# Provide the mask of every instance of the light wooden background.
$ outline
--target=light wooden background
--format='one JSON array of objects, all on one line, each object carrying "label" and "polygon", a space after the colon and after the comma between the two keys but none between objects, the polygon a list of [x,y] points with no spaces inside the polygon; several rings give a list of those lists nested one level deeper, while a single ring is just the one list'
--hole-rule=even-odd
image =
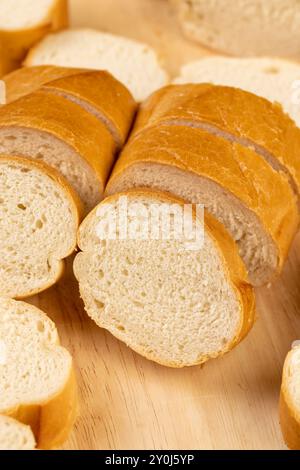
[{"label": "light wooden background", "polygon": [[[203,367],[175,370],[159,366],[140,357],[93,323],[84,312],[71,271],[71,262],[63,280],[50,290],[32,299],[32,303],[43,309],[57,323],[62,341],[74,356],[80,390],[81,412],[72,436],[65,447],[69,449],[284,449],[278,421],[278,400],[283,360],[292,342],[300,337],[300,238],[297,239],[282,277],[270,288],[257,291],[259,320],[246,340],[232,352],[222,359],[212,361]],[[72,25],[94,27],[146,41],[156,47],[171,73],[175,75],[181,63],[209,53],[198,46],[184,40],[166,0],[71,0]]]}]

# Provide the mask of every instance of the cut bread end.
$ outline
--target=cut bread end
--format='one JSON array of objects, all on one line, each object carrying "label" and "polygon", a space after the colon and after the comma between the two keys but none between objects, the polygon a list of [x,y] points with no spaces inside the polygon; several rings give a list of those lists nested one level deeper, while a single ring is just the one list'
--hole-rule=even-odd
[{"label": "cut bread end", "polygon": [[77,411],[77,397],[71,356],[63,347],[59,346],[58,334],[55,325],[42,311],[26,303],[9,299],[0,298],[0,345],[1,349],[0,362],[0,414],[8,416],[30,426],[35,436],[38,448],[47,449],[55,448],[62,444],[71,430]]},{"label": "cut bread end", "polygon": [[[192,366],[222,355],[233,347],[247,334],[254,320],[254,299],[252,289],[248,283],[246,273],[234,243],[222,226],[209,216],[205,216],[204,245],[196,250],[187,249],[191,241],[187,235],[167,238],[163,218],[159,227],[152,217],[152,210],[175,212],[173,222],[185,206],[183,201],[159,192],[147,190],[134,190],[109,198],[92,211],[80,227],[78,243],[82,252],[75,257],[74,272],[79,282],[81,295],[87,312],[98,325],[108,330],[137,352],[151,360],[172,367]],[[110,225],[112,213],[117,214],[123,196],[128,203],[128,221],[134,228],[130,235],[121,239],[102,239],[98,235],[98,224]],[[150,230],[145,239],[139,232],[147,223]],[[160,236],[150,236],[151,229],[161,231]]]},{"label": "cut bread end", "polygon": [[298,344],[291,350],[286,359],[284,366],[280,400],[280,421],[283,434],[287,446],[292,450],[300,450],[300,346]]},{"label": "cut bread end", "polygon": [[34,450],[36,445],[35,439],[33,434],[29,426],[24,425],[13,419],[5,416],[0,416],[0,450]]},{"label": "cut bread end", "polygon": [[63,260],[73,252],[76,246],[76,233],[79,222],[80,205],[73,191],[61,176],[55,171],[43,164],[20,158],[7,157],[1,154],[0,159],[0,191],[1,195],[0,206],[2,253],[0,267],[0,296],[16,298],[24,298],[46,289],[57,281],[63,271]]}]

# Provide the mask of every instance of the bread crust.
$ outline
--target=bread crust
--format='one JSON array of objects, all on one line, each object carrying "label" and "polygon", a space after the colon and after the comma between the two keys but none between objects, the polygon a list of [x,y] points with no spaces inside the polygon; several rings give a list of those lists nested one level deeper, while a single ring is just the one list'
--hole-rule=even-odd
[{"label": "bread crust", "polygon": [[292,450],[300,450],[300,415],[295,408],[293,404],[293,400],[289,391],[288,386],[289,364],[293,354],[293,350],[289,352],[289,353],[285,361],[281,388],[279,408],[280,412],[280,423],[285,442],[288,447]]},{"label": "bread crust", "polygon": [[32,67],[24,67],[2,78],[6,85],[6,102],[9,103],[38,90],[42,87],[45,91],[59,94],[70,100],[77,100],[76,102],[83,107],[88,107],[91,113],[96,115],[103,116],[102,122],[107,125],[109,131],[112,135],[118,148],[122,147],[126,140],[136,111],[137,105],[131,94],[124,85],[117,80],[109,73],[105,71],[100,71],[60,67],[54,66],[36,66]]},{"label": "bread crust", "polygon": [[8,30],[10,31],[0,30],[0,49],[3,48],[6,52],[7,57],[10,59],[10,65],[5,68],[4,73],[7,73],[14,68],[13,64],[20,63],[24,58],[28,50],[48,33],[54,31],[64,28],[68,26],[68,0],[54,0],[52,5],[45,17],[41,22],[33,27],[26,29]]},{"label": "bread crust", "polygon": [[114,161],[116,147],[111,135],[103,124],[95,117],[77,105],[59,96],[41,91],[39,91],[7,105],[0,110],[0,128],[21,128],[32,129],[52,135],[57,138],[76,151],[80,158],[84,159],[94,171],[99,181],[99,199],[103,191],[109,174]]},{"label": "bread crust", "polygon": [[278,256],[277,271],[274,276],[280,272],[285,261],[299,225],[299,217],[296,197],[293,192],[285,175],[275,171],[256,153],[235,143],[230,143],[200,129],[175,125],[173,126],[159,126],[146,129],[130,142],[123,150],[114,168],[106,189],[106,195],[113,194],[119,178],[130,168],[140,163],[152,165],[151,163],[175,167],[181,170],[205,177],[213,181],[238,198],[244,206],[254,213],[258,217],[266,231],[271,237],[278,250]]},{"label": "bread crust", "polygon": [[[231,350],[244,339],[251,329],[256,319],[256,308],[254,291],[252,287],[249,283],[247,274],[243,263],[239,255],[237,247],[225,228],[225,227],[205,211],[205,229],[209,234],[215,245],[223,262],[224,269],[228,275],[231,287],[235,292],[240,306],[241,314],[241,320],[235,336],[230,343],[220,352],[203,358],[198,362],[190,366],[198,365],[203,363],[210,359],[222,356]],[[152,190],[145,188],[133,189],[110,196],[104,200],[105,204],[114,202],[121,196],[144,196],[158,199],[164,202],[176,203],[182,205],[186,204],[182,199],[157,190]],[[168,367],[181,368],[186,366],[173,362],[164,362],[158,357],[149,356],[147,352],[129,341],[125,334],[116,329],[111,329],[111,333],[120,340],[124,342],[131,347],[134,351],[151,360]],[[96,215],[99,205],[86,217],[81,225],[78,234],[78,247],[82,248],[81,238],[90,219]],[[81,286],[80,280],[78,278],[81,295],[84,299],[84,293]],[[194,210],[194,217],[196,217],[195,207]]]},{"label": "bread crust", "polygon": [[220,130],[247,141],[251,145],[251,141],[275,158],[280,166],[284,167],[293,180],[298,194],[300,190],[300,161],[299,157],[300,137],[300,131],[290,117],[284,113],[281,106],[277,103],[272,103],[265,99],[248,92],[236,88],[207,84],[190,84],[186,85],[171,85],[158,90],[141,106],[131,138],[133,138],[140,132],[147,127],[174,121],[180,121],[182,125],[194,125],[206,123],[214,126]]},{"label": "bread crust", "polygon": [[6,86],[6,104],[14,101],[36,91],[47,83],[58,79],[86,72],[89,70],[82,69],[52,66],[42,66],[23,67],[10,73],[2,78]]},{"label": "bread crust", "polygon": [[113,77],[109,72],[103,71],[86,71],[86,72],[59,79],[45,85],[43,88],[49,92],[65,94],[67,98],[75,98],[90,107],[91,111],[99,115],[103,115],[106,121],[106,126],[114,138],[116,144],[119,149],[123,146],[126,140],[134,118],[137,106],[136,102],[131,94],[124,85]]},{"label": "bread crust", "polygon": [[[64,191],[71,203],[73,216],[77,227],[78,227],[83,215],[83,207],[81,202],[75,191],[73,189],[61,174],[56,170],[43,162],[27,159],[22,157],[8,156],[0,154],[1,161],[6,161],[11,164],[15,162],[20,163],[28,168],[32,168],[42,172],[56,182]],[[24,299],[37,294],[47,289],[59,281],[64,272],[65,262],[61,259],[56,278],[53,280],[49,280],[49,282],[40,288],[21,293],[14,298],[20,300]],[[73,253],[76,247],[76,241],[65,256],[66,258]]]}]

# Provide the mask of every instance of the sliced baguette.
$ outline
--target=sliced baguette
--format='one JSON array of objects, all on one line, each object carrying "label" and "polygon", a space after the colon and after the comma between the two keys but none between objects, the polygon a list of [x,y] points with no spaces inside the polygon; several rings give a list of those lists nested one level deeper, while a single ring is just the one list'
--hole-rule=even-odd
[{"label": "sliced baguette", "polygon": [[122,37],[89,29],[80,29],[76,30],[69,30],[49,35],[30,51],[25,61],[25,66],[46,65],[57,65],[67,67],[78,67],[90,69],[107,70],[130,90],[137,101],[142,101],[154,91],[167,83],[168,78],[166,73],[159,64],[155,51],[145,44]]},{"label": "sliced baguette", "polygon": [[4,416],[0,416],[0,450],[34,450],[36,445],[35,439],[30,427],[23,424],[11,418]]},{"label": "sliced baguette", "polygon": [[202,59],[185,65],[181,69],[180,74],[173,82],[178,84],[193,83],[212,83],[218,85],[222,85],[236,87],[255,94],[272,102],[280,103],[285,111],[296,123],[300,127],[300,63],[274,58],[254,58],[240,59],[217,56]]},{"label": "sliced baguette", "polygon": [[68,0],[39,0],[38,2],[30,0],[1,0],[0,30],[0,51],[3,50],[6,58],[5,62],[0,70],[4,74],[14,69],[24,58],[29,49],[49,32],[61,29],[68,25]]},{"label": "sliced baguette", "polygon": [[7,105],[0,109],[0,153],[21,156],[36,159],[45,162],[59,171],[73,187],[79,195],[87,212],[101,200],[106,181],[114,161],[116,146],[111,134],[102,122],[77,104],[57,95],[43,91],[39,91]]},{"label": "sliced baguette", "polygon": [[73,75],[79,74],[88,70],[77,68],[60,67],[52,66],[37,66],[35,67],[23,67],[10,73],[2,78],[6,86],[6,102],[7,104],[25,96],[37,90],[47,83],[55,80]]},{"label": "sliced baguette", "polygon": [[111,195],[135,187],[155,188],[178,196],[189,202],[204,204],[208,211],[223,223],[239,246],[241,256],[246,264],[251,282],[256,286],[270,282],[274,276],[280,272],[299,224],[299,216],[296,198],[285,175],[276,171],[260,156],[250,149],[211,134],[203,129],[174,125],[170,126],[165,125],[146,129],[126,145],[115,166],[106,189],[106,194]]},{"label": "sliced baguette", "polygon": [[0,192],[1,196],[0,213],[1,222],[0,227],[1,251],[0,274],[0,296],[15,298],[25,298],[46,289],[55,283],[61,275],[64,265],[63,260],[75,250],[80,206],[75,194],[63,178],[56,171],[41,163],[22,158],[0,155]]},{"label": "sliced baguette", "polygon": [[179,19],[186,35],[190,38],[214,49],[238,56],[267,55],[300,57],[300,41],[299,37],[300,23],[300,6],[298,0],[171,0],[178,10]]},{"label": "sliced baguette", "polygon": [[108,72],[102,71],[90,71],[82,69],[76,69],[52,66],[38,66],[34,67],[26,67],[14,72],[3,78],[6,87],[7,103],[14,101],[41,88],[45,91],[61,96],[77,104],[92,114],[105,124],[112,135],[118,148],[122,146],[126,139],[134,117],[136,109],[136,104],[132,96],[128,90]]},{"label": "sliced baguette", "polygon": [[293,450],[300,450],[300,346],[299,344],[291,350],[286,359],[284,366],[281,390],[280,403],[280,421],[283,434],[286,443],[289,448]]},{"label": "sliced baguette", "polygon": [[[184,205],[183,201],[159,192],[147,190],[134,190],[111,197],[104,201],[88,215],[79,229],[78,244],[82,252],[77,255],[74,262],[74,272],[79,282],[81,295],[87,312],[99,326],[105,328],[140,354],[158,363],[172,367],[192,366],[222,355],[238,344],[246,335],[252,326],[255,315],[254,295],[235,244],[231,239],[222,225],[209,215],[205,214],[204,231],[204,245],[196,250],[186,249],[191,240],[186,233],[166,239],[164,229],[165,219],[150,219],[153,206],[160,209],[170,208],[175,220]],[[128,198],[127,222],[133,229],[130,237],[100,239],[97,224],[111,224],[112,212],[118,210],[120,196]],[[139,238],[139,225],[144,229],[145,219],[150,230],[159,230],[160,237]],[[193,212],[193,221],[198,216]]]},{"label": "sliced baguette", "polygon": [[67,438],[77,415],[77,393],[75,375],[73,370],[72,359],[67,350],[60,346],[57,330],[53,322],[40,310],[23,302],[0,298],[0,337],[2,354],[0,365],[0,413],[15,419],[30,426],[35,436],[38,448],[43,449],[50,449],[60,447]]},{"label": "sliced baguette", "polygon": [[292,189],[298,194],[300,193],[300,160],[299,156],[300,142],[300,131],[289,117],[282,110],[279,106],[248,92],[236,88],[219,86],[207,84],[189,84],[187,85],[175,85],[163,88],[155,93],[142,105],[136,121],[133,136],[137,134],[145,128],[155,125],[168,124],[181,125],[204,129],[213,134],[222,137],[231,142],[236,142],[243,146],[253,149],[261,156],[278,172],[285,172],[289,178]]}]

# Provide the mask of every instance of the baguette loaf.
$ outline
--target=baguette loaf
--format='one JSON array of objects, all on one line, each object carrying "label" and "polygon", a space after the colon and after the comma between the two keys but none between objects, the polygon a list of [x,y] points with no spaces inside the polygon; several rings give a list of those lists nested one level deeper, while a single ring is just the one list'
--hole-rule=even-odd
[{"label": "baguette loaf", "polygon": [[299,156],[300,140],[300,131],[279,106],[248,92],[230,87],[216,86],[207,84],[175,85],[163,88],[152,95],[142,106],[135,124],[133,136],[145,128],[155,125],[170,124],[189,126],[207,130],[212,134],[220,136],[231,142],[236,142],[255,151],[261,156],[278,172],[286,172],[292,188],[298,195],[300,191],[300,160]]},{"label": "baguette loaf", "polygon": [[235,55],[259,56],[264,55],[289,56],[300,57],[300,40],[299,36],[300,24],[300,3],[296,0],[171,0],[177,7],[180,21],[184,31],[188,37],[211,48]]},{"label": "baguette loaf", "polygon": [[45,91],[56,94],[76,103],[84,109],[97,117],[100,121],[104,123],[112,135],[118,148],[122,146],[126,139],[134,117],[136,109],[136,104],[132,96],[128,90],[108,72],[102,71],[90,71],[82,69],[78,69],[50,66],[38,66],[34,67],[23,68],[11,73],[2,80],[6,83],[7,103],[14,101],[41,88]]},{"label": "baguette loaf", "polygon": [[166,72],[160,67],[155,51],[145,44],[110,34],[88,29],[80,29],[76,30],[69,30],[49,35],[30,51],[25,61],[25,66],[46,65],[57,65],[67,67],[77,67],[90,69],[107,70],[130,90],[137,101],[142,101],[154,91],[167,83],[168,79]]},{"label": "baguette loaf", "polygon": [[23,59],[30,48],[44,36],[49,32],[58,30],[68,25],[68,0],[39,0],[38,2],[30,0],[1,0],[0,29],[0,51],[3,51],[0,61],[0,73],[5,74],[17,67]]},{"label": "baguette loaf", "polygon": [[245,262],[251,282],[256,286],[266,284],[280,271],[298,227],[299,219],[297,200],[285,175],[276,171],[259,155],[250,149],[211,134],[203,129],[174,125],[162,125],[146,129],[129,142],[121,154],[114,168],[106,189],[106,194],[111,195],[135,187],[155,188],[178,196],[189,202],[204,204],[208,211],[223,223],[239,246],[241,256]]},{"label": "baguette loaf", "polygon": [[34,450],[36,445],[34,436],[29,426],[27,426],[11,418],[4,416],[0,416],[0,450]]},{"label": "baguette loaf", "polygon": [[280,403],[280,421],[283,434],[286,443],[289,448],[293,450],[300,450],[300,345],[294,347],[287,357],[284,366],[281,390]]},{"label": "baguette loaf", "polygon": [[[81,295],[87,312],[99,326],[105,328],[136,351],[149,359],[171,367],[181,367],[199,364],[228,352],[244,338],[252,326],[255,315],[254,295],[235,245],[222,225],[209,215],[205,214],[203,246],[193,250],[187,248],[191,240],[186,231],[178,230],[176,223],[184,205],[183,201],[159,192],[147,190],[133,190],[107,199],[91,212],[81,225],[78,238],[78,244],[82,252],[77,255],[74,262],[74,272],[79,282]],[[131,235],[123,238],[99,237],[98,223],[110,226],[113,213],[117,214],[121,195],[128,203],[127,221]],[[168,209],[174,217],[168,226],[174,228],[174,236],[166,237],[164,211],[160,220],[150,212]],[[192,211],[193,221],[200,220],[196,213]],[[146,225],[148,229],[145,237],[143,231]],[[154,230],[157,235],[147,237]]]},{"label": "baguette loaf", "polygon": [[300,128],[300,67],[299,63],[275,58],[253,58],[241,59],[222,57],[210,57],[186,64],[181,69],[180,74],[173,82],[178,84],[193,83],[212,83],[218,85],[237,87],[244,90],[265,98],[272,102],[278,102],[296,123]]},{"label": "baguette loaf", "polygon": [[35,67],[23,67],[10,73],[2,78],[6,86],[6,103],[10,103],[39,89],[47,83],[62,78],[67,77],[88,71],[84,69],[50,66],[37,66]]},{"label": "baguette loaf", "polygon": [[76,382],[71,357],[67,350],[60,346],[57,330],[53,322],[40,310],[23,302],[0,298],[0,339],[2,352],[0,366],[0,413],[30,426],[34,434],[39,449],[50,449],[59,447],[66,441],[77,414],[77,395]]},{"label": "baguette loaf", "polygon": [[74,193],[62,177],[55,171],[41,163],[17,157],[7,157],[0,154],[0,192],[1,196],[0,213],[1,222],[0,227],[1,251],[0,274],[0,296],[15,298],[24,298],[46,289],[55,283],[61,275],[64,264],[62,260],[72,253],[76,246],[76,235],[79,222],[79,204]]},{"label": "baguette loaf", "polygon": [[79,195],[87,212],[101,200],[106,181],[114,161],[116,146],[111,134],[105,125],[96,117],[77,104],[58,95],[43,91],[39,91],[7,105],[0,109],[0,153],[31,158],[43,161],[61,172]]}]

